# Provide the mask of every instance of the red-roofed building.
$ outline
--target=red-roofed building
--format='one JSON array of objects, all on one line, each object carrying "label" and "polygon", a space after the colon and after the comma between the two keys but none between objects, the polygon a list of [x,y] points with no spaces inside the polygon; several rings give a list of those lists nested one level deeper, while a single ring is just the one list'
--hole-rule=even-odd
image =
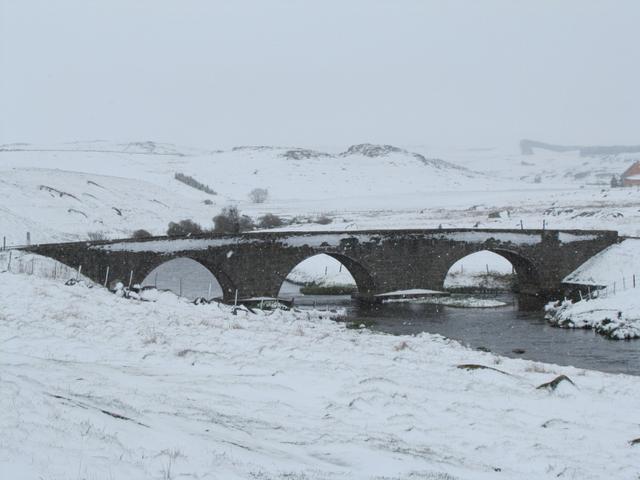
[{"label": "red-roofed building", "polygon": [[622,187],[635,186],[640,186],[640,160],[626,170],[622,175]]}]

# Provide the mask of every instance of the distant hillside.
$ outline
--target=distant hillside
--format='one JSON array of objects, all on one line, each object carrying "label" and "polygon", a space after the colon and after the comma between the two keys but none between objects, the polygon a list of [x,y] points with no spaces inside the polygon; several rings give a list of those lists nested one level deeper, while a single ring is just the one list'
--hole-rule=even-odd
[{"label": "distant hillside", "polygon": [[[168,222],[190,218],[210,228],[212,218],[226,205],[233,204],[255,217],[274,211],[302,218],[317,218],[323,214],[344,209],[367,210],[374,204],[387,206],[390,198],[399,206],[406,195],[427,199],[437,191],[492,190],[501,187],[498,180],[443,160],[389,145],[359,144],[334,152],[292,147],[262,146],[241,146],[226,151],[197,149],[156,142],[113,143],[96,141],[49,145],[10,144],[0,146],[0,236],[6,236],[9,243],[23,243],[28,230],[34,242],[87,238],[89,232],[100,232],[112,237],[127,235],[135,229],[144,228],[156,234],[164,233]],[[268,190],[268,201],[259,205],[251,203],[248,193],[257,188]]]},{"label": "distant hillside", "polygon": [[590,146],[568,145],[559,145],[526,139],[520,140],[520,150],[523,155],[533,155],[535,149],[542,149],[555,152],[561,152],[578,151],[580,155],[584,157],[589,156],[613,155],[627,153],[640,153],[640,145],[633,145],[623,146],[619,145],[609,146]]}]

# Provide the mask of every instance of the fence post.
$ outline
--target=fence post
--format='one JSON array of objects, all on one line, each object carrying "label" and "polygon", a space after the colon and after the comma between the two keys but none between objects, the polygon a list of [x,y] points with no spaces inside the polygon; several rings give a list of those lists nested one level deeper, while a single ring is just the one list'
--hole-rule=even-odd
[{"label": "fence post", "polygon": [[6,250],[6,236],[3,236],[3,248],[1,249]]},{"label": "fence post", "polygon": [[183,293],[182,282],[182,277],[180,277],[179,280],[179,295],[181,298]]},{"label": "fence post", "polygon": [[209,282],[208,295],[207,300],[210,300],[211,298],[212,282]]},{"label": "fence post", "polygon": [[238,295],[238,291],[236,288],[235,293],[234,306],[237,307]]},{"label": "fence post", "polygon": [[522,231],[523,229],[523,222],[524,221],[520,220],[520,227]]},{"label": "fence post", "polygon": [[79,281],[79,277],[81,273],[82,269],[82,265],[79,265],[76,276],[76,281]]},{"label": "fence post", "polygon": [[105,278],[104,285],[105,289],[106,287],[107,289],[110,266],[107,266]]},{"label": "fence post", "polygon": [[12,251],[10,251],[9,254],[7,269],[10,273],[11,271],[11,265],[12,255]]},{"label": "fence post", "polygon": [[30,245],[31,243],[31,237],[30,232],[27,232],[26,235],[26,241],[27,245]]},{"label": "fence post", "polygon": [[130,290],[132,282],[133,278],[133,270],[131,270],[130,273],[130,275],[128,287]]}]

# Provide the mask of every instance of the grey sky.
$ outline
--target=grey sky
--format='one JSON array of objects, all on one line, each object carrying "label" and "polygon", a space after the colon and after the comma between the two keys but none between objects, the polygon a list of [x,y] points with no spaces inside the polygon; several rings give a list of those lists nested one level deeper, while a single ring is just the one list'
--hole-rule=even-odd
[{"label": "grey sky", "polygon": [[640,143],[640,2],[636,0],[440,0],[324,0],[320,1],[270,0],[101,0],[0,0],[0,142],[54,142],[97,139],[166,141],[197,146],[224,147],[243,144],[340,145],[366,141],[400,144],[479,146],[514,144],[523,137],[566,143]]}]

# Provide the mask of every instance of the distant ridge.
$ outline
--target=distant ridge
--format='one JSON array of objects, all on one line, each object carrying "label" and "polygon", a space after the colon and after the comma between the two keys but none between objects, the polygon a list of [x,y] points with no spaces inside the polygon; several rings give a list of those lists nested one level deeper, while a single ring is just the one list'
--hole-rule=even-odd
[{"label": "distant ridge", "polygon": [[581,156],[595,156],[628,153],[640,153],[640,145],[636,145],[624,146],[620,145],[608,146],[590,146],[568,145],[562,145],[552,144],[523,138],[520,142],[520,150],[523,155],[533,155],[535,149],[541,149],[558,152],[578,151]]}]

